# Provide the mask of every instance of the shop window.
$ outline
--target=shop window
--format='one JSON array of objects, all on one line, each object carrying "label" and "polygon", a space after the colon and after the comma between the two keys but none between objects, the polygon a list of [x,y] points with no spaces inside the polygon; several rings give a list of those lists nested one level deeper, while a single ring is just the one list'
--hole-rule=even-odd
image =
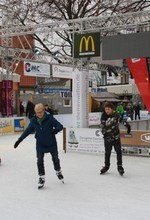
[{"label": "shop window", "polygon": [[71,100],[69,99],[64,99],[63,102],[63,106],[66,107],[71,107]]}]

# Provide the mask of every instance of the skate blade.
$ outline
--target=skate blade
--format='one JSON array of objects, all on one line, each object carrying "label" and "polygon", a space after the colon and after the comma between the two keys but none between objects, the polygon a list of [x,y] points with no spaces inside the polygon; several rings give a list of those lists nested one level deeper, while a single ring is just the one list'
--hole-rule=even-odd
[{"label": "skate blade", "polygon": [[60,180],[64,185],[64,179],[60,179]]},{"label": "skate blade", "polygon": [[38,189],[42,189],[44,187],[44,183],[43,185],[39,185],[38,188]]}]

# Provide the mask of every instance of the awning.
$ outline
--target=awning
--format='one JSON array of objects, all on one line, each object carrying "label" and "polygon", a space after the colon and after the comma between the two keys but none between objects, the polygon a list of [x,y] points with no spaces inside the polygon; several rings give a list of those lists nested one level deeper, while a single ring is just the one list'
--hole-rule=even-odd
[{"label": "awning", "polygon": [[118,102],[123,101],[118,99],[112,98],[94,98],[95,101],[100,102],[105,102],[103,101],[112,102]]}]

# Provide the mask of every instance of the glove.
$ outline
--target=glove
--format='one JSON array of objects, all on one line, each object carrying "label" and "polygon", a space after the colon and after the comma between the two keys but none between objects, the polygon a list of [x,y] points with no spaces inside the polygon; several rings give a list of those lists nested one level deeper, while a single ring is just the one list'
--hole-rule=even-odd
[{"label": "glove", "polygon": [[53,134],[57,134],[58,133],[57,129],[53,129]]},{"label": "glove", "polygon": [[20,143],[22,140],[23,139],[19,139],[15,142],[14,147],[15,148],[17,148]]}]

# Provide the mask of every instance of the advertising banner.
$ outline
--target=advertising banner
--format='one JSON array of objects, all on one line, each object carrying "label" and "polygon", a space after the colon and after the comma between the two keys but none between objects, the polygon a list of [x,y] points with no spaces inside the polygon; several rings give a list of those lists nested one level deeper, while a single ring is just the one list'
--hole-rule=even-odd
[{"label": "advertising banner", "polygon": [[13,134],[14,132],[14,119],[12,118],[1,118],[0,121],[0,135]]},{"label": "advertising banner", "polygon": [[121,141],[122,145],[123,153],[127,154],[147,156],[150,156],[150,132],[144,131],[133,131],[132,130],[131,135],[127,135],[125,132],[121,131]]},{"label": "advertising banner", "polygon": [[100,129],[96,129],[82,128],[79,129],[75,128],[67,128],[66,131],[66,138],[67,150],[70,151],[82,152],[89,153],[96,153],[103,152],[104,154],[104,142]]},{"label": "advertising banner", "polygon": [[5,116],[13,116],[13,81],[11,80],[3,80],[2,83],[2,115]]},{"label": "advertising banner", "polygon": [[24,118],[18,118],[14,119],[14,132],[23,132],[24,131],[26,126],[26,122]]},{"label": "advertising banner", "polygon": [[26,126],[26,118],[24,117],[11,117],[9,118],[0,118],[0,135],[15,134],[13,133],[19,132],[23,132],[25,130]]},{"label": "advertising banner", "polygon": [[27,76],[43,77],[47,77],[49,78],[51,74],[50,73],[50,66],[49,64],[41,63],[34,62],[24,61],[24,75]]},{"label": "advertising banner", "polygon": [[100,56],[100,32],[96,32],[98,33],[94,33],[78,34],[74,34],[74,58],[87,57],[96,57]]},{"label": "advertising banner", "polygon": [[101,112],[91,112],[93,113],[89,113],[89,126],[96,125],[100,125]]},{"label": "advertising banner", "polygon": [[88,127],[88,117],[89,105],[88,98],[89,100],[88,93],[88,72],[83,72],[85,71],[80,72],[80,71],[76,69],[73,74],[74,75],[73,80],[73,90],[72,94],[73,98],[73,127],[80,128],[84,128]]},{"label": "advertising banner", "polygon": [[58,65],[52,65],[52,75],[53,77],[62,78],[72,79],[73,75],[73,67],[64,66]]},{"label": "advertising banner", "polygon": [[126,59],[126,62],[131,73],[135,81],[137,87],[139,91],[143,101],[149,113],[150,113],[150,82],[150,78],[149,74],[148,67],[147,59],[145,58],[135,58],[131,59]]}]

